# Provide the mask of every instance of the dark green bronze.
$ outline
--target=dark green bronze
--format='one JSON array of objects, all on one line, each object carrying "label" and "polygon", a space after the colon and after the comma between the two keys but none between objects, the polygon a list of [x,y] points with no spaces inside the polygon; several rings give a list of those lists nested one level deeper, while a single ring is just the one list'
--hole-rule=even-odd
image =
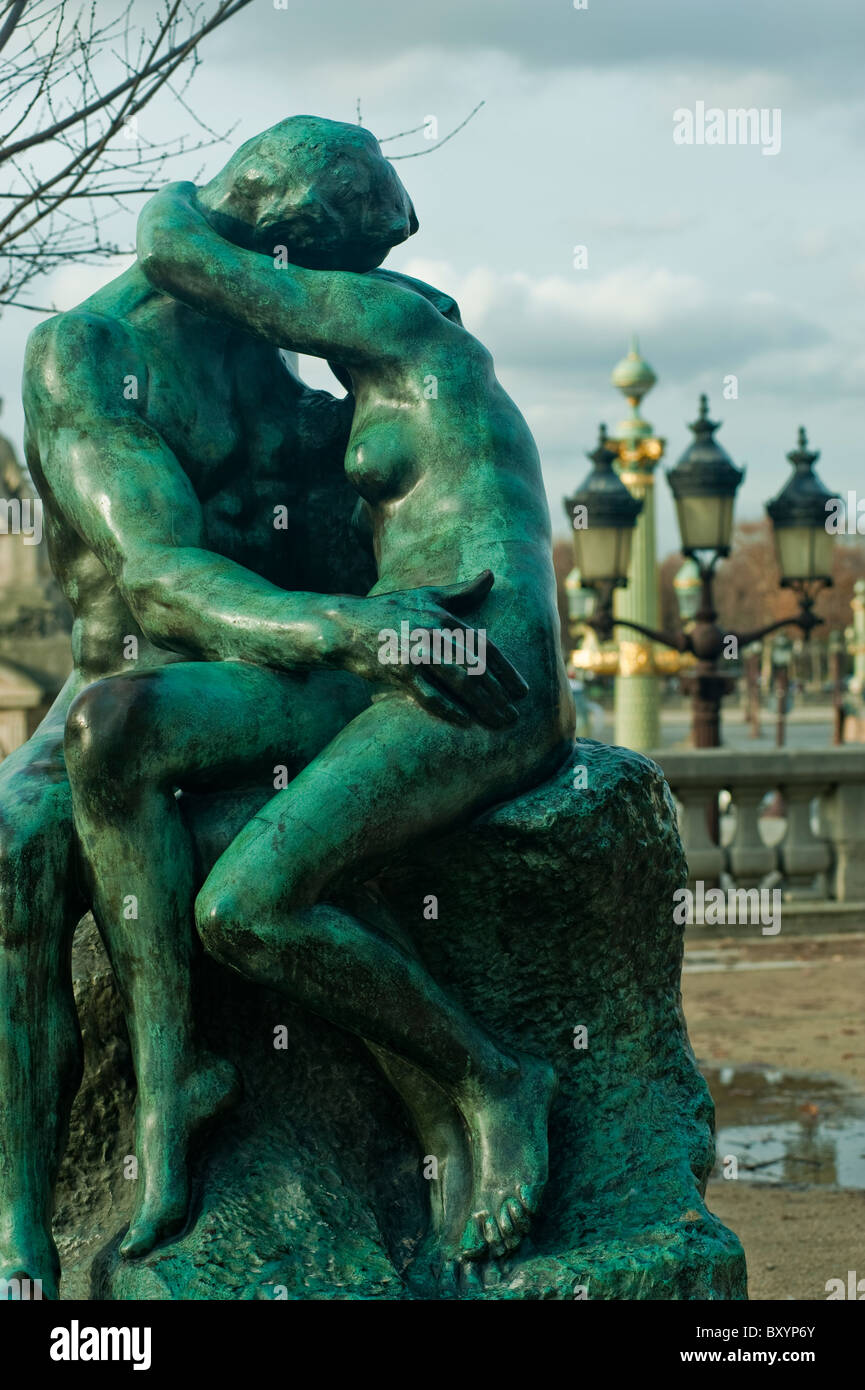
[{"label": "dark green bronze", "polygon": [[79,931],[73,959],[88,1062],[59,1189],[57,1235],[64,1263],[64,1291],[70,1298],[249,1299],[473,1297],[495,1299],[733,1299],[745,1296],[744,1260],[738,1240],[707,1210],[704,1189],[713,1154],[711,1100],[688,1047],[678,998],[683,936],[670,911],[673,892],[686,881],[673,804],[659,768],[635,753],[580,741],[570,764],[542,785],[464,826],[407,852],[378,878],[374,900],[344,889],[368,919],[404,936],[449,994],[479,1019],[506,1050],[550,1058],[560,1078],[550,1117],[550,1175],[539,1213],[519,1249],[498,1259],[466,1261],[440,1275],[431,1267],[429,1243],[461,1207],[472,1169],[464,1125],[449,1098],[432,1084],[407,1108],[353,1035],[206,960],[199,983],[196,1014],[207,1033],[243,1072],[245,1096],[195,1164],[197,1198],[192,1223],[175,1240],[134,1261],[118,1256],[117,1245],[135,1204],[135,1184],[123,1179],[124,1156],[129,1153],[134,1082],[119,1002],[93,929]]},{"label": "dark green bronze", "polygon": [[[333,1062],[333,1038],[356,1038],[404,1102],[427,1157],[442,1163],[425,1220],[391,1223],[396,1282],[443,1294],[497,1286],[540,1211],[548,1173],[547,1118],[564,1058],[551,1034],[518,1023],[542,1003],[492,936],[473,965],[477,989],[427,950],[387,890],[395,868],[475,818],[555,777],[572,759],[574,711],[559,651],[549,524],[536,449],[527,426],[445,292],[374,267],[418,225],[408,196],[371,135],[357,127],[298,116],[244,146],[209,186],[170,186],[149,203],[139,223],[139,264],[94,297],[32,334],[25,370],[28,463],[41,492],[55,569],[75,610],[75,673],[34,740],[0,767],[0,1278],[25,1273],[55,1292],[59,1269],[50,1230],[53,1189],[81,1064],[68,967],[72,931],[91,905],[119,987],[136,1083],[134,1197],[123,1242],[92,1267],[96,1296],[156,1297],[153,1270],[214,1219],[226,1189],[206,1184],[219,1143],[238,1161],[249,1105],[230,1113],[261,1072],[214,1013],[214,998],[237,993],[225,966],[290,1011],[298,1058],[314,1069],[305,1036],[317,1016],[325,1066]],[[352,1267],[356,1295],[372,1296],[359,1265],[365,1216],[359,1196],[291,1284],[326,1297],[328,1269]],[[352,389],[344,402],[305,388],[281,363],[278,347],[324,356]],[[168,1297],[268,1296],[265,1281],[204,1275],[200,1250]],[[464,870],[436,856],[420,893],[429,914]],[[493,926],[472,886],[453,919],[467,935]],[[515,844],[502,872],[543,892]],[[704,1093],[689,1063],[675,1085],[704,1107]],[[552,839],[544,863],[551,888],[566,850]],[[363,1162],[379,1119],[374,1109],[354,1144]],[[735,1294],[738,1247],[727,1234],[727,1292]],[[571,915],[543,928],[566,951]],[[265,1245],[270,1197],[259,1192],[255,1209]],[[309,1108],[298,1144],[319,1152]],[[410,1210],[418,1178],[409,1176],[395,1211]],[[321,1093],[322,1122],[345,1102]],[[335,1084],[357,1085],[352,1069],[335,1065]],[[689,1167],[696,1203],[705,1156]],[[212,961],[201,975],[195,927]],[[681,1060],[685,1034],[674,1028],[669,1045]],[[672,1136],[683,1159],[695,1136]],[[190,1202],[195,1171],[204,1204]]]}]

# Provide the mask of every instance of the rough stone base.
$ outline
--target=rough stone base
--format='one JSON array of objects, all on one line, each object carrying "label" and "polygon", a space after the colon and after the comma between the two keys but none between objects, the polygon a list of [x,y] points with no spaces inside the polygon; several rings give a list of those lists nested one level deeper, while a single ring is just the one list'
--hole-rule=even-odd
[{"label": "rough stone base", "polygon": [[[672,892],[686,880],[673,804],[658,766],[630,751],[585,741],[558,777],[393,867],[377,884],[389,908],[439,980],[503,1043],[550,1059],[561,1079],[551,1119],[551,1178],[533,1235],[503,1267],[449,1288],[433,1287],[417,1254],[437,1185],[423,1177],[425,1154],[458,1171],[461,1129],[444,1098],[439,1123],[419,1142],[406,1109],[361,1042],[207,962],[196,1005],[213,1047],[234,1059],[245,1077],[246,1097],[197,1160],[195,1205],[189,1228],[178,1240],[136,1263],[119,1260],[116,1249],[131,1211],[135,1183],[124,1178],[124,1156],[131,1152],[133,1083],[116,992],[92,925],[77,934],[73,961],[88,1060],[58,1197],[57,1224],[67,1298],[248,1299],[574,1298],[582,1286],[590,1299],[745,1299],[745,1259],[738,1239],[707,1211],[703,1195],[713,1156],[713,1105],[686,1038],[679,993],[683,930],[672,923]],[[438,898],[438,919],[423,916],[429,894]],[[274,1048],[274,1029],[287,1028],[288,1047]],[[587,1028],[587,1047],[574,1048],[575,1028]]]}]

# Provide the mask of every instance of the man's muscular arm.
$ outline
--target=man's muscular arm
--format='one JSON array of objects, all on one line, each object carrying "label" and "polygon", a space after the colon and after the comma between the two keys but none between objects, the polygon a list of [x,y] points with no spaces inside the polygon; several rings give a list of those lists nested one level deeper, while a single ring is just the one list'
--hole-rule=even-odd
[{"label": "man's muscular arm", "polygon": [[124,386],[134,377],[140,397],[146,394],[147,368],[127,330],[119,322],[95,315],[74,313],[48,323],[30,337],[25,368],[25,395],[29,430],[36,443],[44,476],[61,512],[110,573],[146,636],[157,645],[200,659],[241,658],[286,669],[313,664],[338,645],[336,625],[327,610],[335,605],[319,595],[289,594],[232,561],[205,548],[202,508],[187,476],[157,430],[139,412],[139,401],[124,399]]},{"label": "man's muscular arm", "polygon": [[45,480],[61,512],[110,573],[145,635],[154,644],[200,660],[241,659],[286,670],[323,666],[346,669],[373,681],[397,683],[434,712],[462,723],[471,715],[490,725],[504,722],[509,696],[522,694],[523,683],[502,656],[487,672],[493,679],[464,682],[457,667],[418,668],[378,663],[378,631],[408,618],[416,627],[453,626],[451,615],[440,605],[446,600],[455,609],[477,605],[489,588],[492,576],[445,590],[421,590],[369,598],[287,592],[225,557],[206,549],[202,509],[187,475],[157,430],[140,413],[140,400],[126,400],[123,385],[135,377],[140,397],[146,397],[147,367],[130,334],[120,322],[99,315],[73,312],[44,323],[30,337],[25,366],[25,409]]}]

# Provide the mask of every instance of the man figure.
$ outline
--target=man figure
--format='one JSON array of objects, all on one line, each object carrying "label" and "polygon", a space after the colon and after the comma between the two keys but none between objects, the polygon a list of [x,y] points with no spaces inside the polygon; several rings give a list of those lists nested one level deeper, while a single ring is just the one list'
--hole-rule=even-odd
[{"label": "man figure", "polygon": [[[26,458],[41,495],[52,564],[74,612],[74,672],[34,737],[0,766],[0,1279],[41,1278],[46,1296],[56,1295],[60,1268],[50,1231],[53,1191],[82,1062],[69,973],[71,935],[90,902],[78,861],[62,747],[66,712],[76,694],[101,677],[182,660],[238,660],[284,672],[286,700],[302,697],[306,711],[296,745],[277,758],[293,776],[368,702],[367,679],[408,685],[421,701],[430,695],[415,667],[380,665],[378,633],[405,618],[420,626],[455,625],[444,604],[471,606],[475,587],[360,599],[374,577],[351,539],[342,462],[353,402],[305,389],[266,343],[206,319],[152,289],[135,265],[79,307],[40,325],[30,337],[25,367]],[[251,243],[252,227],[264,227],[269,249],[285,240],[287,258],[298,264],[363,271],[374,267],[418,226],[408,196],[371,135],[358,127],[298,116],[246,144],[205,191],[214,224]],[[130,1024],[139,1091],[136,1138],[144,1204],[161,1204],[162,1229],[149,1232],[151,1243],[186,1211],[185,1169],[154,1115],[184,1088],[192,1057],[207,1079],[195,1123],[211,1118],[232,1101],[237,1084],[226,1063],[203,1054],[192,1030],[188,1008],[194,932],[178,942],[152,921],[147,941],[176,983],[160,1002],[158,1047],[148,1025],[154,1010],[135,968],[140,932],[106,941]],[[268,217],[261,168],[276,161],[298,199],[289,241]],[[498,683],[488,673],[458,695],[479,718]],[[236,782],[261,777],[259,805],[272,794],[274,749],[266,749],[271,768],[236,769]],[[341,210],[360,196],[366,209],[361,237],[342,234]],[[453,667],[422,668],[425,679],[449,686]],[[307,506],[313,497],[323,519],[308,526]],[[251,814],[248,802],[237,814],[237,829]]]}]

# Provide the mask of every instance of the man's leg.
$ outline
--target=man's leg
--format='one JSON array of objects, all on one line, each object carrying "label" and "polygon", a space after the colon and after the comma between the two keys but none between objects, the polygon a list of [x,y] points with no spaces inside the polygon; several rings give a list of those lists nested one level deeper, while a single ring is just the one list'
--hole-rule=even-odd
[{"label": "man's leg", "polygon": [[99,681],[78,696],[67,720],[66,753],[78,835],[92,886],[94,910],[114,968],[125,1007],[137,1078],[136,1150],[141,1170],[137,1207],[122,1247],[126,1255],[141,1255],[185,1224],[189,1201],[188,1153],[197,1132],[229,1104],[236,1094],[236,1078],[229,1064],[205,1051],[197,1040],[191,1006],[192,973],[198,948],[192,905],[201,878],[193,835],[175,795],[176,788],[219,789],[260,779],[265,798],[273,792],[277,767],[292,777],[368,701],[365,685],[338,672],[299,678],[252,665],[232,663],[186,663]]},{"label": "man's leg", "polygon": [[68,1127],[70,1109],[82,1075],[81,1045],[71,983],[70,958],[72,934],[87,908],[77,883],[71,801],[63,763],[63,714],[47,720],[30,741],[0,764],[0,1279],[24,1276],[42,1281],[44,1297],[56,1297],[60,1266],[51,1234],[53,1194]]}]

